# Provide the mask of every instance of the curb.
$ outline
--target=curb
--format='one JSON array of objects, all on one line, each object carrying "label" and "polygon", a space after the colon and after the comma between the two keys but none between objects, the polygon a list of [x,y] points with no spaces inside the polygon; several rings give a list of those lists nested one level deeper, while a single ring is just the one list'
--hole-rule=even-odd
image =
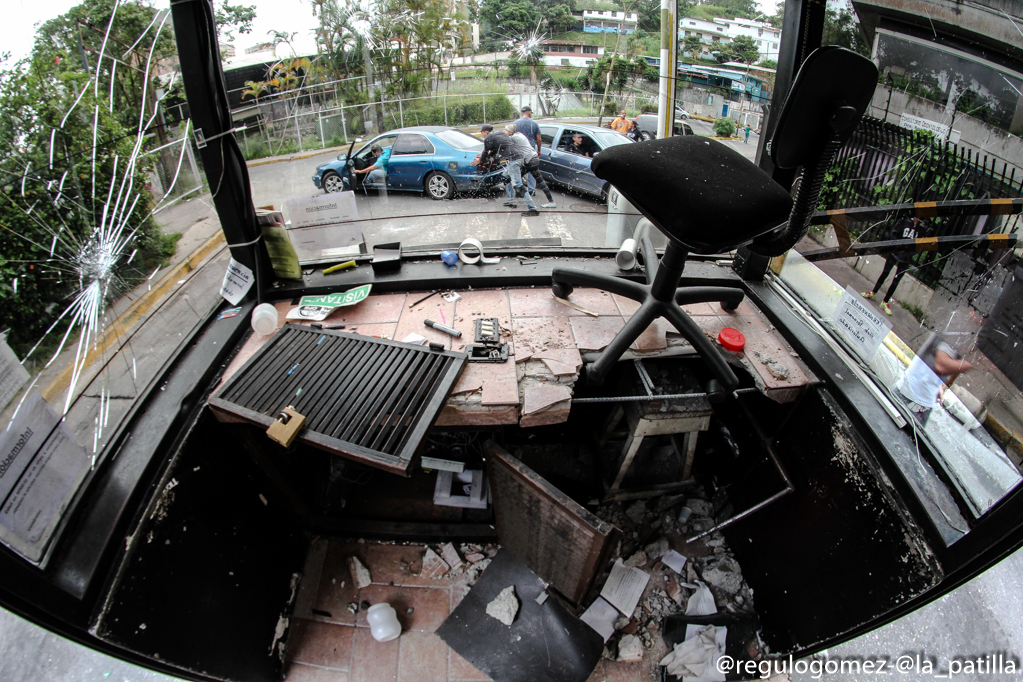
[{"label": "curb", "polygon": [[246,167],[253,167],[275,163],[296,160],[305,159],[329,153],[338,150],[342,150],[346,147],[335,147],[318,150],[314,152],[303,153],[296,155],[290,155],[275,157],[264,158],[246,162]]},{"label": "curb", "polygon": [[[222,246],[225,242],[224,232],[220,230],[187,257],[174,266],[149,290],[138,298],[114,321],[106,327],[102,334],[88,350],[85,361],[103,356],[108,349],[170,291],[182,276],[195,269],[204,259]],[[74,363],[69,363],[41,392],[47,401],[54,399],[67,389],[74,370]],[[83,361],[83,370],[87,366]]]}]

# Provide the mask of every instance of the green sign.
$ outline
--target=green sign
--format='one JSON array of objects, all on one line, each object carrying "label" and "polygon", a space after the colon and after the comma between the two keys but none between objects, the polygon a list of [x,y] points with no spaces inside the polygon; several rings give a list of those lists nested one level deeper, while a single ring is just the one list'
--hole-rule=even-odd
[{"label": "green sign", "polygon": [[320,321],[325,319],[335,308],[357,304],[367,298],[373,285],[366,284],[342,293],[324,295],[320,296],[303,296],[300,300],[299,305],[287,314],[287,319]]}]

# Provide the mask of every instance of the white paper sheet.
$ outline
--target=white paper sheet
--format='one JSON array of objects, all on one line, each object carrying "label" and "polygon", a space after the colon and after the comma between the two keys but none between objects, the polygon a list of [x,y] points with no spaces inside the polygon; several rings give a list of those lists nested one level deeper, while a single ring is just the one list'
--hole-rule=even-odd
[{"label": "white paper sheet", "polygon": [[221,288],[220,295],[233,305],[237,305],[248,292],[254,281],[252,270],[232,258],[228,265]]},{"label": "white paper sheet", "polygon": [[606,643],[615,632],[614,625],[620,615],[616,609],[602,597],[598,597],[594,602],[581,616],[581,620],[601,635]]},{"label": "white paper sheet", "polygon": [[681,575],[684,567],[687,560],[686,557],[673,550],[671,550],[660,560],[666,565],[680,575]]},{"label": "white paper sheet", "polygon": [[[689,677],[685,678],[685,682],[725,682],[726,679],[723,673],[719,672],[717,664],[719,658],[726,653],[727,627],[717,626],[715,633],[715,642],[717,646],[717,653],[711,657],[701,675],[697,677]],[[696,633],[701,629],[707,626],[689,624],[686,630],[686,640],[696,636]]]},{"label": "white paper sheet", "polygon": [[600,595],[625,615],[631,617],[637,605],[650,578],[649,574],[639,569],[624,566],[623,561],[619,558],[612,567],[609,577],[602,589]]},{"label": "white paper sheet", "polygon": [[30,377],[29,373],[22,365],[4,339],[0,338],[0,411],[4,408],[17,394]]}]

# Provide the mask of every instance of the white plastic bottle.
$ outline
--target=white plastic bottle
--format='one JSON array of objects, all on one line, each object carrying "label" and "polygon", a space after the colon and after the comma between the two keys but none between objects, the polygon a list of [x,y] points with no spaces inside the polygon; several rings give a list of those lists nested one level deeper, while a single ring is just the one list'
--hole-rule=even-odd
[{"label": "white plastic bottle", "polygon": [[401,632],[401,626],[397,618],[395,610],[387,603],[379,603],[370,607],[367,612],[367,619],[371,629],[371,633],[375,640],[379,642],[385,642],[390,641],[398,637]]}]

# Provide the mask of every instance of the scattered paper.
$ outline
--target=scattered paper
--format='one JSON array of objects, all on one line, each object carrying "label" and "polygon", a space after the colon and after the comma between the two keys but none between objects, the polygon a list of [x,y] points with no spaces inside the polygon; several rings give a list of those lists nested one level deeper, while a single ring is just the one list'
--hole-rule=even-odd
[{"label": "scattered paper", "polygon": [[252,270],[232,258],[229,262],[219,294],[233,305],[237,305],[248,292],[254,281]]},{"label": "scattered paper", "polygon": [[422,346],[427,344],[428,340],[427,338],[421,335],[415,333],[411,333],[401,340],[404,343]]},{"label": "scattered paper", "polygon": [[667,667],[667,673],[683,678],[688,682],[725,682],[725,675],[718,670],[717,660],[724,655],[727,637],[727,628],[690,624],[687,628],[685,641],[675,645],[673,650],[660,661],[660,665]]},{"label": "scattered paper", "polygon": [[687,560],[686,557],[673,550],[669,550],[661,559],[662,562],[677,573],[681,575],[684,567]]},{"label": "scattered paper", "polygon": [[650,578],[649,574],[637,568],[625,567],[620,557],[612,567],[609,577],[602,589],[600,595],[626,616],[632,615]]},{"label": "scattered paper", "polygon": [[582,615],[580,619],[602,636],[605,644],[615,632],[614,624],[620,616],[617,610],[602,597],[598,597],[588,609]]},{"label": "scattered paper", "polygon": [[686,611],[686,615],[691,616],[702,616],[716,614],[717,610],[713,595],[710,590],[703,582],[697,581],[698,588],[689,599]]}]

